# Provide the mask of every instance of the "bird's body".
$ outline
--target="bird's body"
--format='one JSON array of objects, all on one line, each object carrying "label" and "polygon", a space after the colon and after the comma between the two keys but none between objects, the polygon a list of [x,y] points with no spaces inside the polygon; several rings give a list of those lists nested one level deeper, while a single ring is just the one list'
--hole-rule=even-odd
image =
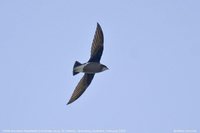
[{"label": "bird's body", "polygon": [[91,51],[91,55],[89,60],[88,61],[88,62],[81,64],[80,62],[76,61],[73,68],[73,75],[75,75],[81,72],[85,74],[84,75],[81,80],[80,80],[73,93],[68,103],[66,104],[69,104],[73,102],[79,98],[87,88],[90,84],[93,79],[95,74],[106,70],[108,69],[105,65],[101,64],[100,61],[103,51],[103,43],[104,41],[103,32],[99,24],[97,22],[97,26],[96,30],[92,44]]},{"label": "bird's body", "polygon": [[93,74],[101,72],[105,70],[106,70],[105,67],[105,65],[95,62],[89,62],[87,63],[81,64],[81,65],[74,68],[74,71],[77,72],[81,72],[89,74]]}]

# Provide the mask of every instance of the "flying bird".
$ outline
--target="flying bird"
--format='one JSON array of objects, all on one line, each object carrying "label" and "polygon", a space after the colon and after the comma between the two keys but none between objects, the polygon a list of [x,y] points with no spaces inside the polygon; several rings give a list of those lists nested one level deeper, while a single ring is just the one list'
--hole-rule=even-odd
[{"label": "flying bird", "polygon": [[103,47],[104,39],[103,32],[101,27],[98,22],[97,25],[95,33],[92,44],[91,49],[91,53],[90,58],[88,61],[88,62],[81,64],[80,62],[76,61],[73,67],[73,75],[75,75],[81,72],[85,74],[84,75],[81,80],[80,80],[73,93],[68,103],[66,104],[69,104],[73,102],[79,98],[84,92],[90,84],[93,79],[95,74],[106,70],[108,69],[108,67],[100,63],[100,60],[103,52],[104,46]]}]

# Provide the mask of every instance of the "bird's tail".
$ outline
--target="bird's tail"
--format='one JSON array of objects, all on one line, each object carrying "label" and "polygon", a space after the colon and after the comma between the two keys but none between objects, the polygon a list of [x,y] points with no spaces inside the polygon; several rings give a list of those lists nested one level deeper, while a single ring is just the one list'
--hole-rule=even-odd
[{"label": "bird's tail", "polygon": [[74,64],[73,69],[73,75],[75,75],[79,73],[78,70],[77,72],[75,68],[83,64],[79,63],[81,62],[76,61]]}]

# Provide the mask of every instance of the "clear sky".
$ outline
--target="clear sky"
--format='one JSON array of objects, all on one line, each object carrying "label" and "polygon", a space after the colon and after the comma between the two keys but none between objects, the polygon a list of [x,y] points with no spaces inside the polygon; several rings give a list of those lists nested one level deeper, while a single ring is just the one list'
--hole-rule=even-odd
[{"label": "clear sky", "polygon": [[[200,132],[200,27],[200,0],[194,0],[106,0],[97,1],[92,0],[0,0],[0,106],[0,130],[7,129],[91,129],[124,129],[129,133],[172,133],[176,130],[192,130],[196,132]],[[101,62],[109,67],[110,70],[97,74],[89,87],[83,95],[76,101],[68,106],[66,105],[73,91],[83,74],[72,76],[72,68],[75,61],[77,60],[83,63],[89,59],[91,45],[97,22],[99,22],[103,30],[105,38],[105,47]]]}]

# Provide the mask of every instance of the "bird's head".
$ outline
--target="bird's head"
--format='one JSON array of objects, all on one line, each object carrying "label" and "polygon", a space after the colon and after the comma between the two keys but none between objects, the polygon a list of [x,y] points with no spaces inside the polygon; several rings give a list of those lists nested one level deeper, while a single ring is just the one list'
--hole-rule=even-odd
[{"label": "bird's head", "polygon": [[107,66],[103,65],[102,66],[102,71],[108,70],[109,68]]}]

